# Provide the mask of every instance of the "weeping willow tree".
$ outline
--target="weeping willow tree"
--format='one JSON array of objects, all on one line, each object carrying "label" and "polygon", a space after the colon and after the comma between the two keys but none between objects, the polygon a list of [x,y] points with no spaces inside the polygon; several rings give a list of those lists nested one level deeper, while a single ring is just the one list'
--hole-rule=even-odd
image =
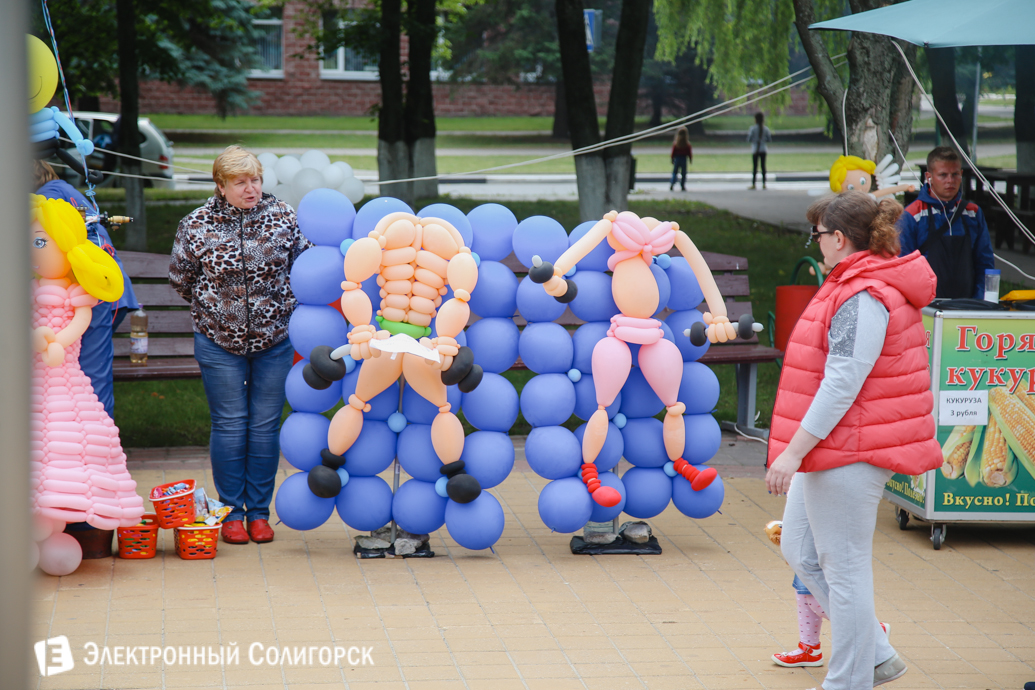
[{"label": "weeping willow tree", "polygon": [[[813,88],[828,108],[831,116],[846,135],[848,153],[875,160],[896,151],[888,132],[892,132],[905,154],[912,128],[913,82],[890,38],[866,33],[853,33],[849,40],[842,32],[817,32],[807,29],[814,22],[875,9],[890,3],[884,0],[687,0],[655,0],[654,11],[660,34],[656,58],[670,61],[691,45],[696,50],[699,60],[711,59],[709,80],[726,96],[737,96],[761,84],[769,83],[788,75],[788,48],[795,28],[816,77]],[[916,47],[909,45],[903,47],[908,60],[915,62]],[[787,91],[772,98],[774,104],[786,103]],[[847,73],[841,67],[841,52],[846,53]]]}]

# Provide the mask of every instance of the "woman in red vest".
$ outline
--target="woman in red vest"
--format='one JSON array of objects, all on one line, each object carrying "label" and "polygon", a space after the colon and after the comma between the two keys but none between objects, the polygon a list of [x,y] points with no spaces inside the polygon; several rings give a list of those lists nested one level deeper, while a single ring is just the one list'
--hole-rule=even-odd
[{"label": "woman in red vest", "polygon": [[885,484],[894,472],[915,475],[942,465],[942,457],[935,437],[925,332],[919,310],[935,297],[936,278],[919,251],[901,258],[895,223],[903,208],[891,198],[878,203],[862,192],[852,191],[822,199],[811,206],[807,215],[827,266],[834,267],[796,325],[789,340],[773,415],[766,482],[771,494],[788,494],[783,520],[782,551],[789,564],[831,617],[832,655],[823,690],[863,690],[894,680],[905,673],[907,668],[888,641],[874,613],[872,546],[877,510]]}]

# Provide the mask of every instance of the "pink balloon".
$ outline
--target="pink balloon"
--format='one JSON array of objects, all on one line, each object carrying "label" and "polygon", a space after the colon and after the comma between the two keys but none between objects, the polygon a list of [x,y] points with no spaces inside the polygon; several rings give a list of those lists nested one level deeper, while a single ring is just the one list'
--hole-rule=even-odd
[{"label": "pink balloon", "polygon": [[678,348],[673,342],[662,339],[653,344],[641,346],[638,357],[638,362],[644,376],[654,391],[667,407],[676,404],[682,373],[682,358]]},{"label": "pink balloon", "polygon": [[41,542],[56,532],[55,527],[56,521],[36,514],[32,519],[31,537],[33,542]]},{"label": "pink balloon", "polygon": [[29,571],[35,569],[39,562],[40,555],[40,551],[39,546],[35,541],[30,541],[30,562]]},{"label": "pink balloon", "polygon": [[59,533],[52,535],[39,544],[39,567],[44,573],[54,576],[64,576],[73,573],[78,567],[82,560],[82,553],[81,546],[75,538],[65,533]]},{"label": "pink balloon", "polygon": [[594,348],[592,355],[592,370],[598,404],[608,406],[612,404],[626,381],[631,368],[631,353],[627,344],[613,337],[605,337],[599,341]]}]

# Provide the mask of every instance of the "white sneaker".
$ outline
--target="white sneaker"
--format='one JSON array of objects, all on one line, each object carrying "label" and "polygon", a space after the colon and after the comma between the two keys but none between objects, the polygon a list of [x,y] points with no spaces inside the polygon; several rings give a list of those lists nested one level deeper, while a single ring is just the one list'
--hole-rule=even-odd
[{"label": "white sneaker", "polygon": [[896,654],[891,658],[876,667],[875,666],[873,685],[874,687],[894,681],[901,677],[907,672],[908,668],[898,655]]}]

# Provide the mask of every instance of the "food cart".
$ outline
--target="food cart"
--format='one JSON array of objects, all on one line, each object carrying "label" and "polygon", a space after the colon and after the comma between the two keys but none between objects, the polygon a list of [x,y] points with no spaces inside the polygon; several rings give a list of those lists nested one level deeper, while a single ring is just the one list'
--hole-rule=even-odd
[{"label": "food cart", "polygon": [[941,549],[948,522],[1035,522],[1035,311],[982,311],[950,310],[933,306],[923,309],[923,321],[927,336],[937,438],[943,450],[943,466],[917,476],[894,474],[887,483],[883,496],[897,506],[896,513],[900,528],[905,530],[911,516],[930,522],[933,549]]}]

